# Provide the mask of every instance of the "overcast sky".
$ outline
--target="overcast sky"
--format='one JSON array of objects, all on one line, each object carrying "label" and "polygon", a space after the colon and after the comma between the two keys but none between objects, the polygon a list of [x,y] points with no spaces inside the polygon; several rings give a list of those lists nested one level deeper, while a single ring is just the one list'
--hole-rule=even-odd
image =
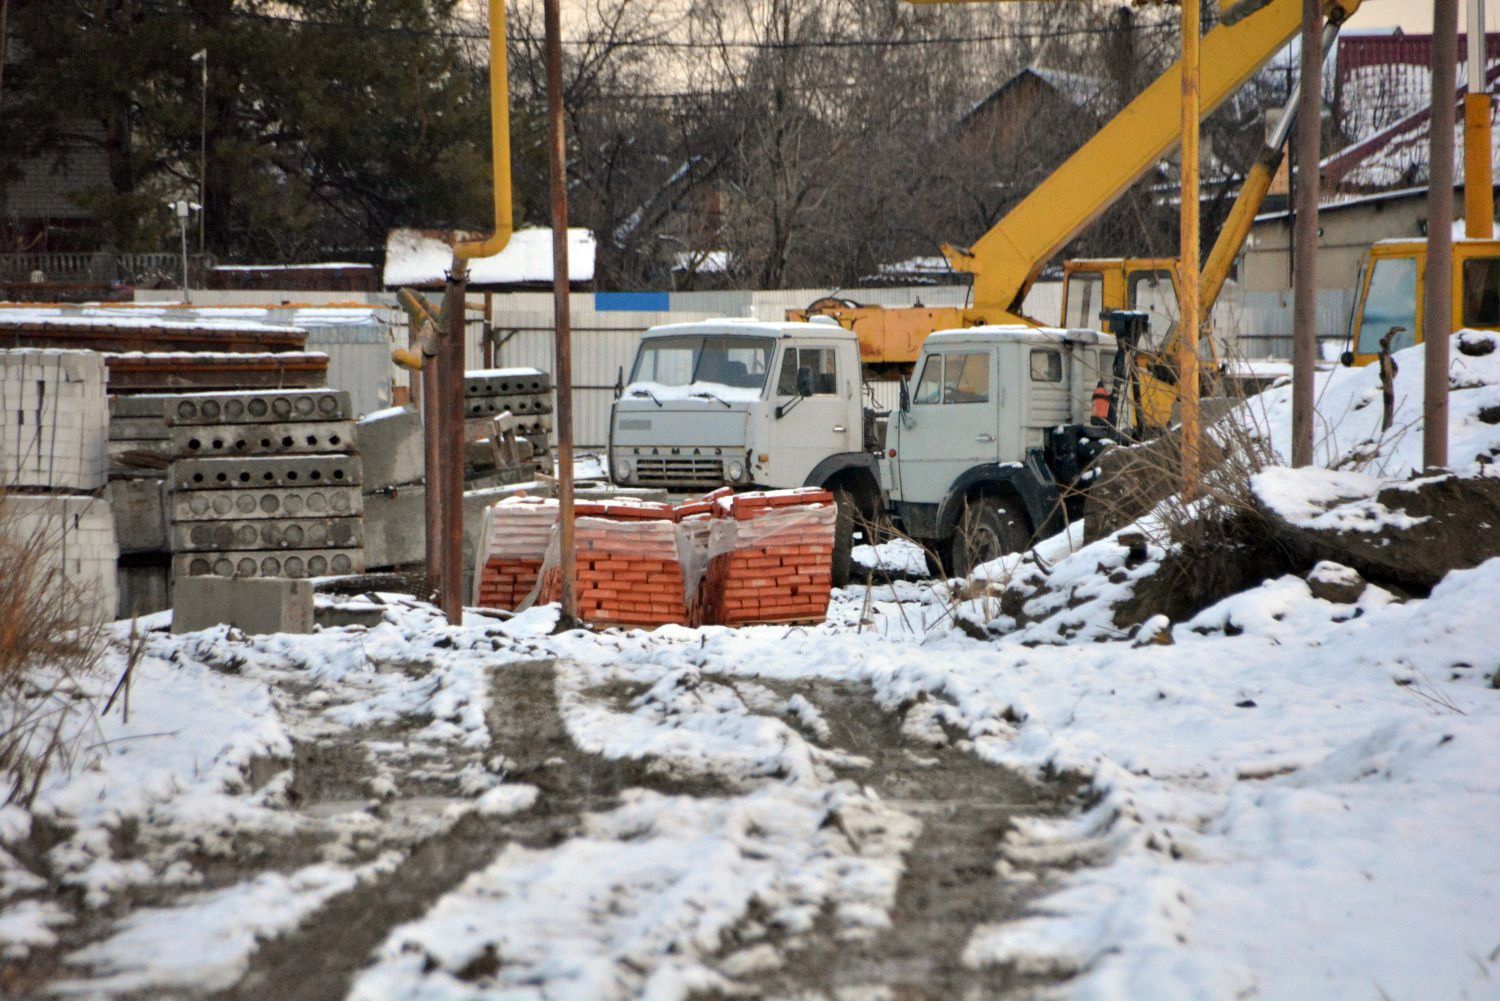
[{"label": "overcast sky", "polygon": [[[1432,24],[1432,0],[1365,0],[1358,12],[1351,18],[1350,28],[1361,28],[1397,26],[1408,32],[1430,32]],[[1486,33],[1500,31],[1500,0],[1485,0]],[[1460,31],[1464,30],[1464,23],[1467,7],[1467,0],[1459,0],[1459,13]]]}]

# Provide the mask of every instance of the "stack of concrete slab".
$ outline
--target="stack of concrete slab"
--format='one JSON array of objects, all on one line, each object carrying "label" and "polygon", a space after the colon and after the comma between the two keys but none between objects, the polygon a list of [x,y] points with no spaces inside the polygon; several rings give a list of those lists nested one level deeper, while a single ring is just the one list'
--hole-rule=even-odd
[{"label": "stack of concrete slab", "polygon": [[508,411],[514,418],[514,434],[532,443],[534,460],[545,466],[550,452],[549,438],[552,426],[552,387],[549,374],[533,368],[471,370],[465,373],[465,414],[467,420],[488,422],[492,418]]},{"label": "stack of concrete slab", "polygon": [[423,484],[425,469],[424,439],[421,415],[412,408],[392,408],[372,414],[359,421],[357,432],[364,464],[362,486],[364,495],[366,567],[372,569],[392,568],[422,562],[425,558],[425,496]]},{"label": "stack of concrete slab", "polygon": [[127,395],[112,393],[109,397],[109,471],[111,479],[156,477],[163,478],[172,456],[169,431],[164,409],[167,400],[176,398],[168,395],[152,394]]},{"label": "stack of concrete slab", "polygon": [[174,579],[195,576],[301,578],[362,572],[365,566],[361,491],[362,475],[348,393],[339,390],[307,389],[190,394],[171,398],[165,408],[173,456],[169,517]]},{"label": "stack of concrete slab", "polygon": [[56,568],[74,591],[86,617],[104,621],[114,618],[116,610],[115,564],[118,554],[110,509],[96,494],[105,486],[107,463],[107,414],[104,358],[97,352],[47,349],[0,350],[0,495],[0,538],[8,545],[30,547],[47,566]]}]

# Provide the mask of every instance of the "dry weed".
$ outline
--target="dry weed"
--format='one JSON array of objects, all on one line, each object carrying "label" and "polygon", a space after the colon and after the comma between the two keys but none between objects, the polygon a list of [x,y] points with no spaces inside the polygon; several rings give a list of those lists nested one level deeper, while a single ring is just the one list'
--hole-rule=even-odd
[{"label": "dry weed", "polygon": [[94,717],[86,679],[97,672],[106,646],[102,623],[88,619],[89,603],[77,584],[66,577],[53,554],[60,528],[44,521],[41,527],[26,528],[0,491],[0,783],[0,803],[30,805],[48,771],[73,766],[83,728]]}]

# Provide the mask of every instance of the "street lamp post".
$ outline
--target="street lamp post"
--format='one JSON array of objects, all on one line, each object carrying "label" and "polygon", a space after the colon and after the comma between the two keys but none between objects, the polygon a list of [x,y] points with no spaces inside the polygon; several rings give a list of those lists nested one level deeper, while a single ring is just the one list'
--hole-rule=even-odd
[{"label": "street lamp post", "polygon": [[188,247],[188,222],[192,213],[201,209],[200,204],[186,199],[180,199],[166,203],[174,213],[178,221],[181,235],[182,289],[184,302],[190,302]]},{"label": "street lamp post", "polygon": [[209,60],[207,47],[200,50],[191,57],[193,62],[201,64],[200,110],[200,166],[198,182],[198,201],[200,208],[198,219],[198,232],[199,254],[205,253],[205,214],[200,207],[206,203],[206,138],[208,71]]}]

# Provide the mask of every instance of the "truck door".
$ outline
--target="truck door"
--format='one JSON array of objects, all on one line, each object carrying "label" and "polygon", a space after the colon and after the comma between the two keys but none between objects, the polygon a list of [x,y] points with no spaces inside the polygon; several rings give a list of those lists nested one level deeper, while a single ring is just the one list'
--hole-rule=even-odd
[{"label": "truck door", "polygon": [[1072,422],[1072,406],[1063,350],[1059,347],[1028,345],[1025,353],[1027,372],[1022,382],[1024,398],[1022,414],[1022,448],[1042,447],[1047,429]]},{"label": "truck door", "polygon": [[[785,346],[772,398],[773,406],[781,407],[783,416],[771,424],[771,485],[785,487],[801,486],[816,465],[828,456],[854,450],[850,443],[860,440],[861,430],[859,422],[851,419],[851,399],[857,404],[860,372],[840,370],[839,352],[834,344],[798,344]],[[803,380],[810,379],[811,395],[799,398],[798,370],[807,370]]]},{"label": "truck door", "polygon": [[989,348],[958,346],[924,356],[899,441],[901,501],[917,504],[939,503],[957,477],[975,465],[998,461],[1000,452],[998,382],[994,349]]}]

